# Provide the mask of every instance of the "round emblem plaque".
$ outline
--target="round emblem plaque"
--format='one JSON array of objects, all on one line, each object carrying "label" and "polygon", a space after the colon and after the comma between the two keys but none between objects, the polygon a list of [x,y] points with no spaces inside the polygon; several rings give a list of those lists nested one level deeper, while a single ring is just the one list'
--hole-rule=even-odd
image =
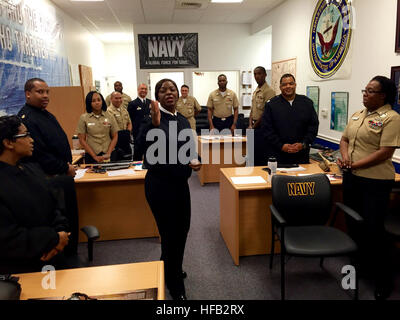
[{"label": "round emblem plaque", "polygon": [[351,8],[347,0],[319,0],[313,15],[310,31],[310,58],[313,69],[320,78],[327,79],[333,76],[341,67],[345,59],[350,46],[352,32],[351,27],[352,25]]}]

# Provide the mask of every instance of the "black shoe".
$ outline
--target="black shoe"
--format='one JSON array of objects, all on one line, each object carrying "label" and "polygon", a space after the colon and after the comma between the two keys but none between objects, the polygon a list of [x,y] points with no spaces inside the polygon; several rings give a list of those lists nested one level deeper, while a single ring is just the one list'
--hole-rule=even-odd
[{"label": "black shoe", "polygon": [[187,299],[187,298],[185,294],[183,294],[176,296],[172,296],[172,299],[178,301],[188,300]]},{"label": "black shoe", "polygon": [[392,289],[393,289],[391,285],[387,285],[387,284],[385,285],[377,285],[375,289],[374,295],[376,300],[386,300],[391,295]]},{"label": "black shoe", "polygon": [[182,279],[186,279],[187,277],[187,273],[184,271],[181,272],[181,277]]}]

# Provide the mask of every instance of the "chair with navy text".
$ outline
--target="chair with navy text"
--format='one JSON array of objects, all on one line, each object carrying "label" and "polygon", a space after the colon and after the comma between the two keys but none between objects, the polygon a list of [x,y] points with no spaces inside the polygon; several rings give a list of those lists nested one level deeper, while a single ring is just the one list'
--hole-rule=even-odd
[{"label": "chair with navy text", "polygon": [[[355,211],[340,203],[336,203],[334,215],[330,225],[328,225],[332,209],[330,181],[324,173],[306,176],[293,176],[275,175],[272,179],[272,199],[273,203],[270,207],[272,231],[272,250],[270,260],[270,269],[272,269],[273,262],[275,241],[280,241],[281,247],[281,299],[285,300],[285,256],[320,258],[320,266],[322,267],[324,258],[339,256],[353,256],[357,250],[357,245],[347,234],[333,227],[339,209],[361,224],[363,220]],[[354,298],[358,300],[358,283],[356,275]]]}]

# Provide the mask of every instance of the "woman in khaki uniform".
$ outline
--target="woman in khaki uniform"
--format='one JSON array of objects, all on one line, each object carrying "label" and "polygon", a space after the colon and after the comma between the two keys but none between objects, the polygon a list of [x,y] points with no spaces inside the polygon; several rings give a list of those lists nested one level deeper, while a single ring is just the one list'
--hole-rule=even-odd
[{"label": "woman in khaki uniform", "polygon": [[195,132],[196,130],[196,122],[195,118],[201,111],[201,107],[197,100],[193,97],[192,96],[188,96],[189,91],[189,87],[187,85],[183,85],[181,88],[181,97],[177,100],[176,110],[184,116],[189,122],[191,127]]},{"label": "woman in khaki uniform", "polygon": [[378,76],[371,80],[363,91],[363,101],[365,109],[355,113],[351,118],[341,140],[340,147],[342,159],[337,162],[344,169],[343,182],[343,193],[344,203],[359,213],[364,219],[364,223],[360,225],[348,225],[350,233],[359,246],[359,255],[356,264],[362,269],[369,268],[375,281],[375,299],[384,299],[389,296],[393,286],[392,281],[391,263],[389,259],[390,245],[385,236],[384,225],[385,214],[389,203],[389,199],[395,176],[395,171],[392,161],[393,154],[400,145],[400,115],[392,109],[396,96],[397,89],[395,83],[386,77]]},{"label": "woman in khaki uniform", "polygon": [[86,97],[86,109],[87,113],[81,115],[78,124],[77,132],[81,146],[83,146],[86,152],[85,157],[85,163],[98,163],[110,160],[115,162],[116,158],[116,154],[114,150],[118,139],[118,128],[112,116],[107,111],[107,106],[103,96],[99,93],[91,90]]}]

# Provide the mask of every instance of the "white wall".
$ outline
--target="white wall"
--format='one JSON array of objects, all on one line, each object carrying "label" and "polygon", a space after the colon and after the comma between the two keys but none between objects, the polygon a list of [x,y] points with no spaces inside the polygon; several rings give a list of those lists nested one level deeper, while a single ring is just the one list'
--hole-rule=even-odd
[{"label": "white wall", "polygon": [[[226,24],[204,25],[200,24],[186,25],[182,24],[178,25],[146,25],[138,24],[134,26],[136,55],[137,75],[137,81],[147,83],[148,81],[147,72],[184,71],[186,84],[192,87],[192,71],[244,71],[253,70],[256,66],[261,65],[268,69],[271,69],[271,35],[265,32],[251,33],[251,25],[247,24]],[[139,56],[137,38],[137,34],[151,34],[154,33],[198,33],[199,39],[199,69],[140,70]],[[215,89],[217,89],[217,80],[215,80]],[[241,94],[237,92],[238,96]]]},{"label": "white wall", "polygon": [[129,95],[134,100],[137,96],[136,66],[135,59],[135,55],[134,44],[124,43],[126,44],[105,44],[105,50],[106,78],[107,85],[104,91],[106,95],[114,91],[114,82],[121,81],[123,85],[123,92]]},{"label": "white wall", "polygon": [[106,86],[105,77],[105,55],[103,43],[94,36],[90,32],[74,19],[52,3],[53,2],[48,1],[49,5],[56,8],[57,12],[64,20],[64,29],[65,45],[70,66],[76,69],[78,64],[80,64],[92,67],[93,80],[101,80],[102,92]]},{"label": "white wall", "polygon": [[[320,86],[320,110],[325,108],[329,110],[327,119],[320,117],[320,123],[319,136],[339,143],[342,133],[330,130],[330,96],[332,91],[346,91],[350,93],[349,104],[349,118],[356,111],[363,108],[361,91],[372,78],[377,75],[383,75],[390,78],[391,66],[400,65],[400,57],[394,52],[397,4],[397,0],[384,0],[378,2],[374,0],[359,0],[353,1],[356,15],[356,23],[352,41],[352,51],[351,60],[352,72],[349,80],[337,80],[318,82],[311,80],[310,73],[311,66],[308,47],[309,39],[309,31],[312,17],[317,1],[313,0],[288,0],[261,18],[252,25],[252,32],[256,32],[272,25],[272,62],[297,57],[297,73],[298,93],[306,94],[306,86]],[[395,160],[400,160],[400,152],[397,152]]]}]

